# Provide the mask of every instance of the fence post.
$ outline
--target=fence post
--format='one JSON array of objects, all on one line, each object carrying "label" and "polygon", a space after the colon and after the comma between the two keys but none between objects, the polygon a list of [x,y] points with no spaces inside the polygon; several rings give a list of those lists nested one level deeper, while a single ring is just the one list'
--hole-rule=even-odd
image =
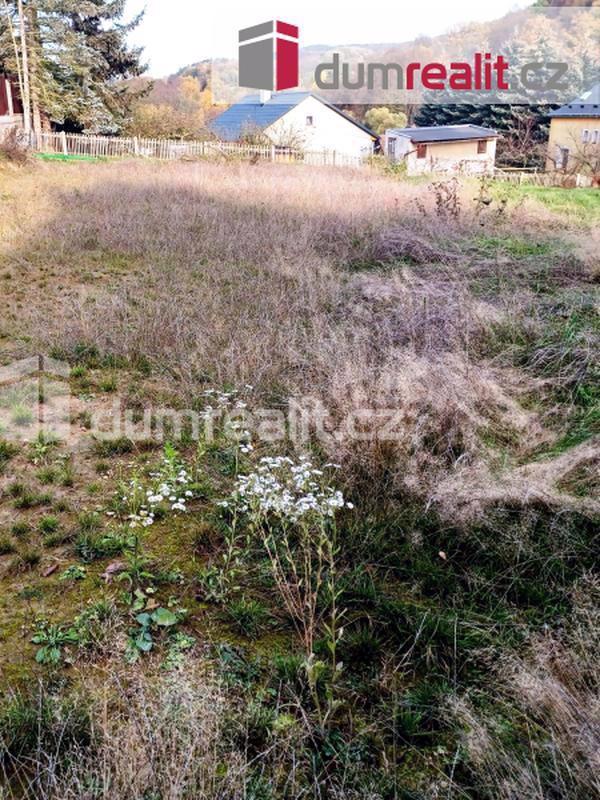
[{"label": "fence post", "polygon": [[275,162],[275,154],[276,152],[275,145],[271,145],[271,149],[270,154],[271,158],[271,162]]},{"label": "fence post", "polygon": [[68,155],[68,151],[67,140],[65,131],[61,131],[61,142],[63,155],[67,156]]},{"label": "fence post", "polygon": [[135,156],[139,156],[140,151],[139,144],[139,140],[137,136],[134,136],[133,140],[134,148],[134,152]]}]

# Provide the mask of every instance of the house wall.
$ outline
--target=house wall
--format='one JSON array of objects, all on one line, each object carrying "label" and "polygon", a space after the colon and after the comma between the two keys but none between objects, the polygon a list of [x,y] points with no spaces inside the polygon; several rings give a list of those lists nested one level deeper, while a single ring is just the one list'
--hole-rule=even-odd
[{"label": "house wall", "polygon": [[21,113],[21,104],[16,89],[7,76],[0,74],[0,141],[6,136],[7,132],[16,127],[22,128],[23,124],[23,117]]},{"label": "house wall", "polygon": [[0,117],[0,141],[5,136],[8,131],[15,127],[22,128],[24,123],[23,122],[23,116],[19,114],[14,115],[10,116],[7,115]]},{"label": "house wall", "polygon": [[[371,136],[338,113],[313,97],[308,97],[264,131],[275,145],[294,147],[308,151],[333,151],[337,153],[354,156],[370,155],[373,151],[374,140]],[[312,117],[312,125],[307,124],[307,117]]]},{"label": "house wall", "polygon": [[386,132],[383,137],[382,145],[384,153],[389,160],[395,163],[403,161],[409,152],[413,149],[414,145],[408,137],[404,136],[394,135]]},{"label": "house wall", "polygon": [[490,173],[494,170],[496,150],[496,138],[487,139],[487,152],[483,154],[478,153],[478,140],[472,140],[460,142],[451,142],[431,143],[427,144],[427,153],[426,158],[418,159],[416,148],[411,150],[406,159],[408,175],[416,175],[435,172],[447,173],[478,174]]},{"label": "house wall", "polygon": [[552,118],[550,129],[547,156],[547,170],[552,171],[565,167],[560,162],[558,152],[560,148],[567,148],[571,155],[581,152],[585,145],[583,141],[583,133],[586,129],[592,134],[598,130],[598,142],[596,146],[600,147],[600,116],[585,118]]}]

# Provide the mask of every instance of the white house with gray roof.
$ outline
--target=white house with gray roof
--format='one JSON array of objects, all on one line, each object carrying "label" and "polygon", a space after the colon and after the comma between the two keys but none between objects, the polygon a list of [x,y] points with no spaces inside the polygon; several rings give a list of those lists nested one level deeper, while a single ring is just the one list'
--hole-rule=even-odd
[{"label": "white house with gray roof", "polygon": [[383,143],[384,152],[390,161],[397,163],[406,163],[407,175],[416,175],[438,172],[449,174],[489,174],[493,172],[495,163],[497,132],[481,126],[465,124],[428,127],[411,127],[396,129],[388,129],[385,133]]},{"label": "white house with gray roof", "polygon": [[285,91],[286,92],[251,94],[234,104],[211,122],[210,129],[222,141],[236,142],[250,139],[259,134],[278,147],[287,147],[308,152],[326,152],[355,157],[366,157],[372,154],[378,141],[378,136],[369,129],[317,95],[311,92]]}]

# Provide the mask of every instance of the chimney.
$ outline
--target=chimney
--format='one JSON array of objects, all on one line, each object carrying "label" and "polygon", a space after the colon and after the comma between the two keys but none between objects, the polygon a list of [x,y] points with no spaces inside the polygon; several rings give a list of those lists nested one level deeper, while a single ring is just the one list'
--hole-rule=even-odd
[{"label": "chimney", "polygon": [[272,92],[268,90],[260,90],[259,95],[259,101],[261,105],[263,105],[268,102],[271,98],[272,96]]}]

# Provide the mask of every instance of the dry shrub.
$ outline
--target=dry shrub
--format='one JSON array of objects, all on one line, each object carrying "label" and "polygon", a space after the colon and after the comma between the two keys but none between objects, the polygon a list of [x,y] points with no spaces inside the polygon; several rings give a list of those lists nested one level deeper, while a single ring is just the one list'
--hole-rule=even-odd
[{"label": "dry shrub", "polygon": [[575,593],[575,610],[564,631],[534,639],[526,659],[504,659],[498,671],[502,699],[498,698],[500,715],[478,713],[468,701],[457,701],[453,712],[465,729],[464,745],[472,775],[483,797],[498,800],[585,800],[600,795],[600,676],[598,670],[600,655],[600,584],[594,576],[580,581]]},{"label": "dry shrub", "polygon": [[29,160],[29,154],[21,139],[18,129],[14,127],[2,134],[0,132],[0,162],[5,161],[13,164],[22,165],[26,164]]},{"label": "dry shrub", "polygon": [[[136,800],[143,797],[159,797],[163,800],[234,800],[245,797],[245,787],[251,768],[243,748],[228,741],[227,726],[231,726],[230,716],[235,710],[234,704],[207,670],[192,666],[158,677],[147,674],[116,675],[104,685],[93,687],[85,702],[94,697],[90,711],[91,725],[89,739],[62,750],[48,746],[47,740],[40,737],[29,753],[12,765],[12,783],[16,796],[34,796],[40,800]],[[56,718],[52,721],[57,733],[69,730],[69,720]],[[90,690],[90,680],[84,683]]]}]

